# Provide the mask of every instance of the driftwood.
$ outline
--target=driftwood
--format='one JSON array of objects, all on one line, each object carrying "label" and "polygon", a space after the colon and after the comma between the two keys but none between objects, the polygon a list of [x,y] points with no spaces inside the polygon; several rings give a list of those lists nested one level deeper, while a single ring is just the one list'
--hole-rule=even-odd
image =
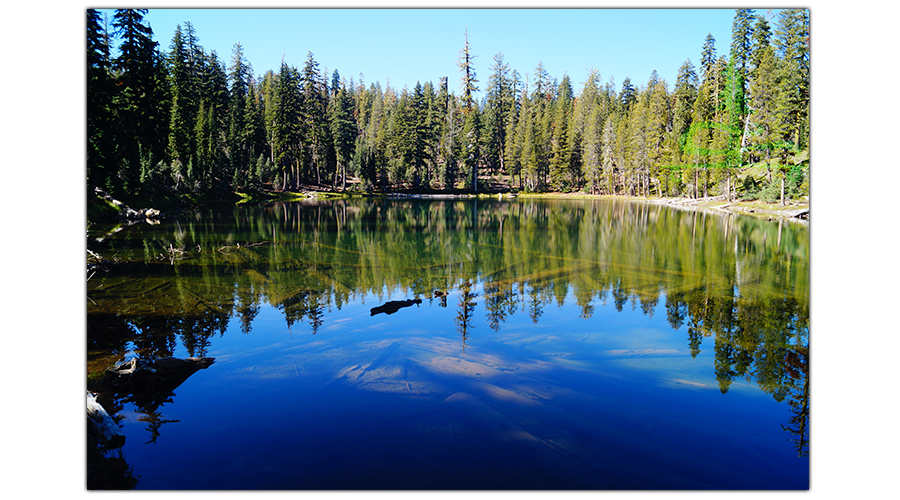
[{"label": "driftwood", "polygon": [[395,313],[401,308],[408,307],[417,304],[419,304],[423,301],[420,299],[410,299],[412,300],[396,301],[391,301],[377,307],[371,309],[371,316],[381,313],[384,313],[389,315]]},{"label": "driftwood", "polygon": [[97,402],[96,398],[89,390],[87,393],[87,419],[88,423],[110,448],[118,448],[124,445],[125,441],[125,437],[116,423],[104,408]]}]

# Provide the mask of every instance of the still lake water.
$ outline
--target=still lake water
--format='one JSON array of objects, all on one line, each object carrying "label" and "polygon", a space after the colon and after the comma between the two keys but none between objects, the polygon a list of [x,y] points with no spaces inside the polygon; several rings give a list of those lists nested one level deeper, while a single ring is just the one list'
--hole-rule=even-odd
[{"label": "still lake water", "polygon": [[221,206],[184,214],[178,221],[125,227],[91,226],[88,248],[120,262],[87,281],[88,371],[134,356],[214,357],[216,361],[155,401],[106,398],[127,439],[122,453],[139,479],[137,489],[807,489],[809,485],[809,233],[807,225],[684,211],[656,205],[610,200],[470,200],[354,199],[333,201]]}]

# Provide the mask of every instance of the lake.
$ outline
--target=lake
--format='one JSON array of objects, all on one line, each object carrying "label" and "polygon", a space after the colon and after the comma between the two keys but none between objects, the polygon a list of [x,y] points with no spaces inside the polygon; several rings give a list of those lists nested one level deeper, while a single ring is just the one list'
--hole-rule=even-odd
[{"label": "lake", "polygon": [[216,360],[169,391],[141,398],[120,394],[100,395],[127,438],[120,452],[138,479],[136,489],[164,490],[299,489],[307,490],[404,489],[690,489],[809,489],[809,376],[810,242],[808,225],[616,200],[351,198],[344,200],[225,205],[185,212],[176,220],[127,226],[92,225],[88,232],[88,248],[115,262],[94,273],[87,282],[87,362],[89,374],[129,357],[210,357]]}]

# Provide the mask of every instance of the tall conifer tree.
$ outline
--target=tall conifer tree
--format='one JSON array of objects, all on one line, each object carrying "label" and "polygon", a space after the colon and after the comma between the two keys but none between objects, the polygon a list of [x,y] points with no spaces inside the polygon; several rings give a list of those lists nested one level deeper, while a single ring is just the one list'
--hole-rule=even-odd
[{"label": "tall conifer tree", "polygon": [[109,35],[106,31],[101,13],[93,9],[87,9],[87,98],[86,102],[87,170],[88,182],[95,186],[111,189],[114,185],[116,140],[112,111],[113,88],[110,73],[111,68]]},{"label": "tall conifer tree", "polygon": [[163,97],[160,59],[152,30],[144,21],[145,9],[120,9],[115,11],[113,22],[116,36],[120,39],[119,54],[112,62],[112,68],[117,74],[116,86],[119,90],[114,98],[116,113],[120,164],[116,182],[124,191],[137,192],[142,164],[147,168],[163,157],[165,140],[168,136],[167,132],[162,134],[168,121],[168,110]]},{"label": "tall conifer tree", "polygon": [[732,31],[731,58],[734,63],[735,69],[741,77],[742,81],[746,80],[751,63],[755,18],[753,9],[737,9],[733,22]]}]

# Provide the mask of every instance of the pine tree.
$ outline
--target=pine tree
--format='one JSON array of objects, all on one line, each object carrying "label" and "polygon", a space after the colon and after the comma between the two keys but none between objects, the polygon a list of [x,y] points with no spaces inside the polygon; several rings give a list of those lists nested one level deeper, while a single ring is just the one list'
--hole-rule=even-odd
[{"label": "pine tree", "polygon": [[539,126],[540,114],[536,112],[541,102],[537,93],[522,101],[522,109],[519,119],[519,129],[517,134],[520,138],[520,154],[522,169],[522,174],[525,178],[525,184],[528,190],[533,192],[540,188],[540,169],[541,155]]},{"label": "pine tree", "polygon": [[637,99],[634,86],[633,86],[629,77],[626,77],[623,83],[621,91],[618,99],[622,111],[627,112]]},{"label": "pine tree", "polygon": [[353,119],[353,102],[349,94],[344,86],[340,86],[331,109],[330,118],[331,133],[337,155],[337,160],[341,178],[341,190],[345,190],[346,184],[347,168],[353,152],[356,138],[356,125]]},{"label": "pine tree", "polygon": [[534,76],[535,81],[534,86],[534,90],[532,95],[540,101],[546,100],[549,92],[549,87],[551,82],[551,78],[542,61],[539,61],[538,65],[535,69]]},{"label": "pine tree", "polygon": [[115,11],[113,22],[116,36],[120,39],[119,54],[112,62],[112,68],[117,75],[116,86],[119,90],[114,98],[114,108],[116,112],[117,143],[120,148],[120,162],[116,183],[125,192],[135,192],[139,189],[140,163],[153,165],[153,159],[163,158],[167,136],[168,108],[162,95],[163,69],[151,28],[145,24],[143,17],[147,9],[120,9]]},{"label": "pine tree", "polygon": [[479,139],[481,124],[480,114],[478,108],[474,108],[464,113],[464,122],[461,139],[461,151],[464,179],[466,180],[467,188],[476,193],[478,189],[478,181],[477,179],[481,145]]},{"label": "pine tree", "polygon": [[725,93],[724,91],[724,108],[719,120],[712,149],[719,152],[715,160],[719,167],[726,184],[724,188],[725,193],[730,199],[732,194],[732,171],[740,166],[740,150],[744,119],[747,114],[747,109],[745,101],[743,78],[734,60],[728,64]]},{"label": "pine tree", "polygon": [[228,148],[230,163],[225,174],[226,178],[231,180],[232,184],[235,188],[241,187],[246,179],[250,156],[250,145],[246,136],[246,108],[252,71],[243,54],[243,46],[239,43],[235,43],[232,50],[232,61],[229,71],[228,77],[230,85],[229,90]]},{"label": "pine tree", "polygon": [[620,114],[616,122],[614,160],[616,176],[616,186],[620,180],[624,190],[624,194],[634,195],[633,186],[633,181],[628,181],[633,175],[633,161],[634,157],[632,148],[633,146],[630,114]]},{"label": "pine tree", "polygon": [[782,141],[789,132],[783,94],[781,90],[785,76],[778,66],[778,60],[772,47],[764,49],[761,59],[757,78],[750,83],[751,97],[751,107],[749,144],[756,149],[762,149],[761,153],[769,167],[769,180],[771,183],[771,163],[773,159],[782,149]]},{"label": "pine tree", "polygon": [[367,164],[373,186],[381,186],[382,191],[387,190],[386,181],[387,181],[385,167],[387,161],[385,141],[388,112],[385,102],[385,93],[377,82],[372,88],[372,110],[370,119],[365,132],[366,141]]},{"label": "pine tree", "polygon": [[705,80],[709,78],[713,73],[713,69],[717,60],[716,54],[715,39],[710,32],[704,42],[701,53],[700,67],[700,71],[702,79]]},{"label": "pine tree", "polygon": [[[753,9],[737,9],[734,18],[732,30],[731,58],[735,68],[743,82],[747,79],[749,69],[751,65],[752,50],[754,33],[754,22],[755,18]],[[742,92],[746,89],[741,89]]]},{"label": "pine tree", "polygon": [[[672,115],[672,135],[670,142],[673,146],[674,151],[671,156],[673,165],[683,165],[691,162],[691,159],[680,142],[685,139],[692,124],[693,109],[698,96],[699,81],[693,65],[689,58],[680,67],[675,86],[673,98],[674,102]],[[681,171],[681,167],[677,167],[673,174]]]},{"label": "pine tree", "polygon": [[244,128],[241,138],[244,145],[245,157],[247,164],[245,168],[249,176],[246,180],[251,187],[255,187],[259,178],[259,173],[253,174],[254,158],[258,159],[265,149],[266,133],[264,122],[264,106],[261,85],[260,86],[251,75],[248,85],[248,91],[245,98],[244,115]]},{"label": "pine tree", "polygon": [[512,93],[508,64],[504,62],[502,52],[494,55],[494,63],[491,67],[491,74],[487,91],[487,98],[484,112],[485,124],[484,122],[485,136],[484,144],[486,162],[492,171],[497,170],[504,171],[504,152],[506,141],[506,134],[507,118],[514,100]]},{"label": "pine tree", "polygon": [[775,30],[774,43],[776,50],[776,55],[780,57],[784,65],[784,74],[787,79],[784,83],[785,93],[785,109],[790,130],[790,140],[800,150],[806,149],[808,145],[809,115],[809,13],[808,9],[786,9],[779,12],[778,23]]},{"label": "pine tree", "polygon": [[290,185],[294,185],[299,174],[299,165],[301,153],[301,109],[300,78],[298,70],[282,61],[280,70],[275,81],[275,89],[271,111],[272,129],[272,145],[275,167],[282,185],[275,187],[284,190]]},{"label": "pine tree", "polygon": [[168,56],[169,80],[171,103],[167,158],[173,163],[177,162],[188,164],[196,151],[196,144],[194,130],[197,119],[197,98],[196,91],[199,83],[194,73],[193,58],[189,46],[182,35],[181,25],[177,25]]},{"label": "pine tree", "polygon": [[[665,150],[666,144],[665,139],[670,131],[671,119],[670,98],[665,80],[659,79],[649,89],[648,129],[646,138],[649,160],[646,180],[647,184],[645,188],[646,194],[649,196],[651,178],[659,178],[659,172],[663,159],[667,155]],[[662,195],[660,187],[658,182],[657,187],[657,195]]]},{"label": "pine tree", "polygon": [[745,77],[747,83],[756,77],[756,71],[759,65],[761,56],[764,49],[770,45],[771,35],[771,30],[767,19],[765,15],[756,15],[753,31],[748,71]]},{"label": "pine tree", "polygon": [[519,88],[518,79],[518,74],[514,69],[512,79],[512,89],[515,95],[519,96],[513,100],[505,125],[506,129],[506,141],[503,154],[505,168],[505,172],[509,177],[510,184],[512,184],[514,178],[518,177],[518,189],[523,188],[522,175],[522,138],[519,131],[519,124],[521,117],[521,113],[527,100],[527,90],[523,87],[520,94],[515,94]]},{"label": "pine tree", "polygon": [[87,9],[87,90],[86,111],[87,161],[86,165],[88,182],[93,185],[110,189],[114,186],[116,137],[111,106],[114,91],[110,74],[111,65],[109,35],[106,31],[100,11]]},{"label": "pine tree", "polygon": [[[326,114],[327,106],[327,88],[311,51],[309,51],[303,68],[300,75],[301,95],[301,135],[303,139],[302,148],[301,164],[306,171],[301,176],[312,175],[314,172],[315,183],[321,186],[323,176],[327,178],[329,174],[327,160],[327,148],[331,143],[327,126]],[[298,189],[300,179],[298,178],[294,187]]]},{"label": "pine tree", "polygon": [[204,56],[200,71],[201,90],[200,105],[195,126],[196,150],[194,156],[196,160],[193,164],[193,183],[199,181],[200,186],[208,189],[216,177],[223,178],[226,165],[227,146],[226,142],[228,126],[227,120],[229,100],[226,69],[214,50],[208,56]]},{"label": "pine tree", "polygon": [[460,105],[459,100],[449,93],[447,80],[445,76],[441,80],[441,89],[438,96],[439,109],[445,110],[441,128],[440,139],[441,156],[443,160],[440,172],[441,184],[443,188],[451,190],[455,189],[459,171],[460,143],[459,137],[462,132],[463,120],[463,115]]},{"label": "pine tree", "polygon": [[706,196],[706,180],[708,180],[709,150],[712,137],[711,131],[711,124],[715,121],[714,88],[711,77],[700,85],[691,116],[691,126],[683,141],[687,152],[689,168],[685,169],[685,181],[692,185],[692,196],[697,199],[700,195],[701,181],[700,183],[701,172],[703,172],[704,181],[703,186],[703,196]]},{"label": "pine tree", "polygon": [[464,122],[461,139],[463,167],[463,174],[465,175],[467,187],[477,193],[478,166],[481,146],[479,139],[481,126],[481,121],[478,108],[473,95],[479,90],[475,84],[478,82],[473,63],[476,56],[472,54],[468,39],[468,33],[466,29],[464,47],[460,54],[458,65],[462,74],[461,78],[462,88],[462,104],[464,115]]},{"label": "pine tree", "polygon": [[479,90],[476,84],[478,82],[474,66],[474,59],[478,56],[472,55],[468,37],[468,32],[466,28],[464,47],[460,54],[458,65],[462,74],[461,78],[462,88],[462,96],[463,106],[467,113],[471,111],[475,108],[475,104],[474,93]]},{"label": "pine tree", "polygon": [[575,181],[572,177],[569,165],[571,154],[571,147],[569,141],[569,125],[572,111],[573,101],[572,88],[568,75],[564,75],[563,79],[558,88],[551,128],[550,158],[548,166],[551,186],[555,189],[561,191],[566,191],[574,187]]},{"label": "pine tree", "polygon": [[436,163],[440,152],[440,147],[438,130],[443,120],[443,113],[440,108],[437,95],[431,82],[426,82],[422,88],[424,108],[419,131],[423,149],[423,173],[422,184],[430,189],[438,176]]},{"label": "pine tree", "polygon": [[583,160],[582,167],[584,176],[589,182],[591,194],[597,194],[601,188],[601,184],[603,171],[603,151],[602,132],[605,127],[604,117],[602,115],[602,109],[598,106],[594,106],[590,110],[585,126],[584,133]]},{"label": "pine tree", "polygon": [[573,125],[574,134],[572,144],[579,144],[574,149],[580,153],[579,165],[583,177],[590,187],[589,192],[594,195],[599,189],[602,171],[602,146],[601,137],[603,125],[603,111],[601,107],[599,90],[600,74],[596,69],[592,68],[575,105]]},{"label": "pine tree", "polygon": [[640,94],[632,106],[629,115],[628,129],[630,142],[630,179],[631,195],[646,196],[645,189],[649,172],[650,154],[650,131],[649,88],[645,88]]},{"label": "pine tree", "polygon": [[616,133],[618,128],[616,115],[611,115],[605,120],[603,128],[601,152],[602,170],[602,174],[606,182],[608,194],[617,194],[616,181],[617,159],[616,151],[618,147]]}]

